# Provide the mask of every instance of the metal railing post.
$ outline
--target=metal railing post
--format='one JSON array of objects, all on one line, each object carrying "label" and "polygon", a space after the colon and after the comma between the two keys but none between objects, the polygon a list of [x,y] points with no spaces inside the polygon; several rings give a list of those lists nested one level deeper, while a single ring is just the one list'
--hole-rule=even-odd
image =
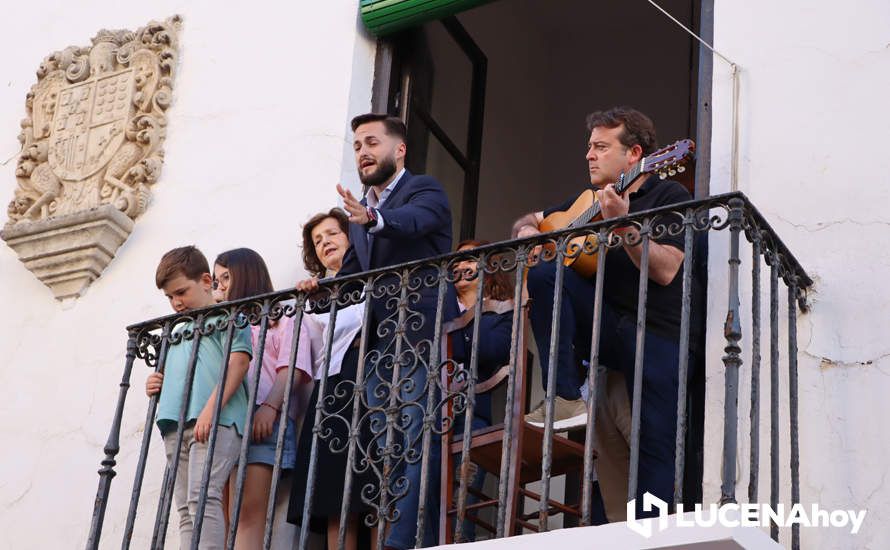
[{"label": "metal railing post", "polygon": [[[791,274],[789,278],[788,289],[788,338],[789,398],[790,446],[791,492],[791,505],[800,504],[799,441],[799,428],[798,407],[797,320],[798,288],[796,275]],[[795,522],[792,526],[792,550],[800,550],[800,524]]]},{"label": "metal railing post", "polygon": [[743,209],[744,203],[741,199],[736,198],[729,200],[730,251],[729,268],[728,310],[724,328],[724,336],[726,340],[725,353],[723,360],[725,369],[724,416],[721,495],[720,504],[736,503],[735,490],[736,460],[737,454],[738,404],[738,387],[739,371],[742,361],[739,342],[742,336],[740,313],[739,282],[739,267],[741,262],[739,252],[739,240],[743,225]]},{"label": "metal railing post", "polygon": [[635,343],[633,393],[631,397],[631,427],[628,484],[628,501],[636,499],[638,490],[642,411],[642,392],[644,373],[644,357],[646,330],[646,314],[649,280],[649,267],[651,220],[647,218],[643,222],[640,231],[640,239],[641,253],[639,269],[638,297],[635,328]]},{"label": "metal railing post", "polygon": [[[421,472],[419,488],[417,528],[415,534],[415,546],[420,547],[423,542],[426,516],[426,498],[428,490],[430,463],[430,455],[436,416],[436,382],[439,378],[439,371],[442,333],[443,311],[447,285],[447,275],[441,263],[439,268],[433,339],[430,352],[427,374],[427,401],[424,417],[421,447]],[[439,513],[447,513],[447,508]],[[444,486],[439,488],[444,491]]]},{"label": "metal railing post", "polygon": [[[128,512],[121,546],[122,550],[128,550],[130,545],[134,529],[138,505],[141,494],[141,490],[145,472],[148,452],[150,447],[151,436],[158,404],[161,393],[157,393],[150,399],[143,428],[143,435]],[[166,358],[169,348],[172,323],[168,321],[164,324],[160,338],[160,347],[157,357],[156,372],[163,374],[166,362]],[[146,363],[151,363],[146,355]],[[145,338],[152,338],[147,334]]]},{"label": "metal railing post", "polygon": [[761,241],[759,229],[755,228],[751,231],[753,236],[752,267],[752,303],[751,307],[752,325],[752,341],[750,415],[750,447],[748,498],[749,503],[757,503],[759,477],[760,413],[760,378],[761,350],[761,332],[760,328],[761,316],[761,291],[760,278],[761,256]]},{"label": "metal railing post", "polygon": [[688,378],[690,354],[690,336],[693,265],[694,212],[690,208],[685,214],[683,222],[684,226],[684,258],[682,270],[683,276],[681,308],[680,343],[678,362],[678,392],[677,415],[677,428],[675,448],[674,507],[678,503],[683,503],[683,488],[684,482],[687,423],[687,402]]},{"label": "metal railing post", "polygon": [[[779,498],[780,468],[779,395],[779,312],[778,281],[779,263],[778,256],[773,251],[770,255],[770,406],[770,504],[774,511],[777,507]],[[771,521],[770,526],[771,539],[778,541],[778,525]]]},{"label": "metal railing post", "polygon": [[130,379],[132,368],[136,355],[136,336],[135,332],[130,332],[127,343],[127,348],[124,371],[122,377],[115,411],[108,439],[104,448],[105,458],[101,461],[102,468],[98,471],[100,479],[94,506],[89,537],[86,546],[87,550],[97,549],[99,544],[112,481],[116,474],[113,467],[117,464],[115,458],[120,449],[120,430],[127,393],[130,386]]},{"label": "metal railing post", "polygon": [[602,392],[602,386],[605,382],[605,367],[601,365],[599,361],[603,298],[603,288],[605,272],[606,246],[609,237],[605,230],[600,230],[597,240],[597,267],[592,320],[591,345],[587,380],[588,394],[587,411],[588,417],[586,426],[584,456],[581,510],[581,525],[586,526],[592,524],[592,505],[594,469],[594,459],[593,461],[596,416],[599,396]]},{"label": "metal railing post", "polygon": [[516,444],[515,431],[523,428],[514,425],[514,408],[520,405],[514,401],[516,390],[517,366],[521,360],[524,365],[525,353],[524,326],[525,318],[523,314],[527,309],[522,302],[526,275],[526,267],[528,259],[528,248],[521,244],[516,251],[516,262],[514,288],[514,309],[511,324],[511,343],[505,407],[504,412],[504,436],[502,440],[501,457],[498,488],[498,505],[495,537],[500,538],[513,534],[508,532],[509,519],[507,515],[509,503],[515,504],[513,495],[508,495],[509,491],[508,485],[511,469],[517,466],[511,465],[509,459]]}]

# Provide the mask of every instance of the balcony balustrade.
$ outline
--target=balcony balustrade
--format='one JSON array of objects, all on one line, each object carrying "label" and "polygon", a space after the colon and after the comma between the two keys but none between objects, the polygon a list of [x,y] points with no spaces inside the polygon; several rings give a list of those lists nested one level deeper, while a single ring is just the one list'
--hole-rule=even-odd
[{"label": "balcony balustrade", "polygon": [[[475,319],[482,316],[484,279],[505,272],[513,283],[511,346],[502,384],[507,388],[502,414],[503,443],[498,483],[491,528],[495,537],[512,536],[510,498],[511,442],[521,429],[514,412],[517,383],[533,377],[519,371],[528,350],[526,278],[530,266],[553,261],[557,272],[553,311],[559,310],[567,259],[597,254],[596,295],[590,306],[595,320],[590,350],[585,350],[588,417],[582,457],[579,526],[592,524],[596,453],[592,428],[607,366],[599,362],[604,277],[609,267],[609,250],[626,245],[641,247],[640,267],[647,271],[650,241],[667,235],[683,237],[687,253],[678,276],[683,278],[676,428],[674,502],[689,502],[687,473],[688,383],[696,355],[705,352],[704,339],[724,341],[722,361],[724,379],[721,503],[736,502],[739,438],[747,436],[750,448],[747,500],[756,503],[760,470],[760,413],[770,416],[770,502],[777,505],[782,466],[778,452],[784,438],[790,439],[790,504],[800,501],[796,319],[806,307],[805,294],[812,281],[760,213],[742,193],[730,193],[567,229],[348,276],[323,280],[312,295],[291,289],[159,318],[127,326],[126,358],[118,398],[101,466],[88,548],[98,548],[105,519],[131,380],[139,387],[149,371],[164,372],[171,346],[188,346],[192,350],[186,380],[193,381],[200,340],[212,333],[223,332],[229,349],[235,329],[252,325],[260,328],[255,358],[262,355],[269,326],[286,317],[293,318],[294,335],[287,380],[293,386],[303,315],[330,313],[327,342],[331,342],[338,311],[357,303],[363,310],[357,377],[328,389],[331,346],[324,350],[326,361],[317,381],[321,395],[336,394],[344,405],[332,412],[320,400],[316,407],[300,414],[314,428],[303,518],[312,516],[312,494],[326,489],[316,484],[317,455],[322,446],[347,456],[344,495],[357,491],[369,511],[360,518],[369,526],[376,526],[379,544],[388,525],[401,521],[396,505],[400,499],[415,498],[419,511],[415,532],[419,542],[426,531],[440,528],[424,514],[440,506],[442,441],[454,442],[455,421],[463,422],[462,433],[470,434],[477,400],[479,343],[487,337],[475,325],[468,362],[455,362],[444,343],[453,283],[464,277],[478,278]],[[151,548],[164,548],[178,465],[175,461],[166,468],[158,501],[148,502],[143,493],[147,461],[161,460],[160,451],[150,451],[158,398],[149,399],[121,547],[128,548],[139,516],[154,515]],[[640,419],[647,402],[641,386],[649,279],[640,277],[636,321],[635,383],[633,387],[628,498],[639,496]],[[552,526],[555,367],[551,369],[546,387],[546,421],[540,449],[541,477],[536,529],[543,532]],[[723,334],[703,334],[705,323],[695,319],[707,310],[696,290],[705,284],[728,297]],[[249,437],[244,436],[235,480],[235,499],[231,508],[228,548],[234,548]],[[750,434],[739,433],[740,366],[750,360]],[[455,473],[457,526],[472,507],[469,467]],[[272,493],[279,491],[286,414],[280,414]],[[210,461],[206,462],[192,546],[198,549]],[[726,274],[706,273],[728,241]],[[550,336],[550,365],[554,362],[560,334],[559,315],[555,315]],[[769,401],[761,404],[760,367],[769,369]],[[266,518],[266,549],[270,545],[275,498],[270,498]],[[463,437],[459,465],[471,462],[471,438]],[[623,243],[619,227],[636,226],[636,242]],[[248,403],[254,403],[259,381],[247,377]],[[789,385],[783,397],[779,386],[780,368],[787,368]],[[784,405],[790,413],[789,426],[779,426],[779,408]],[[768,295],[768,323],[761,322],[761,295]],[[780,332],[780,304],[787,301],[786,327]],[[341,518],[349,516],[351,498],[342,498]],[[339,423],[347,438],[331,437],[333,423]],[[304,521],[298,547],[306,549],[308,529]],[[255,408],[249,406],[245,433],[250,433]],[[185,421],[177,424],[177,445],[182,445]],[[717,357],[698,357],[713,372]],[[208,440],[211,458],[217,438],[215,427]],[[291,406],[293,391],[285,392],[284,412]],[[477,268],[460,270],[456,264],[470,260]],[[580,246],[573,244],[579,236],[596,236]],[[750,292],[742,292],[743,277],[750,277]],[[786,350],[787,364],[780,365],[780,348]],[[344,542],[346,521],[341,522],[340,543]],[[793,546],[799,546],[799,531],[793,530]],[[420,469],[420,476],[406,475],[408,468]],[[218,404],[213,417],[214,427],[221,412]],[[185,404],[192,388],[186,383]],[[768,357],[761,353],[768,341]]]}]

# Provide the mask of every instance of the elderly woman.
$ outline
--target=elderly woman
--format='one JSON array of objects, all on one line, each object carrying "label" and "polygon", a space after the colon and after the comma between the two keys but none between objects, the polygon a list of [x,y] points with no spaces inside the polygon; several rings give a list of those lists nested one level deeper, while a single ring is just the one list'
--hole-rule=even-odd
[{"label": "elderly woman", "polygon": [[[485,273],[482,312],[479,333],[486,336],[480,339],[477,349],[477,380],[481,381],[490,377],[502,366],[508,363],[511,341],[513,288],[509,277],[503,270],[492,273]],[[473,312],[477,298],[479,279],[476,275],[477,265],[476,260],[465,260],[456,264],[455,269],[461,275],[454,283],[461,316],[447,325],[446,330],[451,334],[452,350],[452,359],[468,367],[471,357],[473,327],[474,323]],[[491,409],[490,394],[477,395],[473,422],[474,428],[491,425]],[[459,243],[455,250],[464,251],[488,244],[487,241],[468,239]]]},{"label": "elderly woman", "polygon": [[[499,270],[492,273],[486,272],[483,285],[481,314],[479,330],[480,337],[477,347],[477,381],[483,381],[489,378],[509,362],[513,309],[513,287],[509,275]],[[478,293],[479,279],[476,275],[478,263],[474,260],[465,260],[455,265],[456,276],[454,285],[461,315],[446,325],[446,331],[450,334],[451,350],[451,359],[468,369],[470,364],[474,326],[476,320],[474,314]],[[474,413],[471,424],[473,430],[492,425],[491,393],[476,394]],[[481,490],[486,472],[472,463],[470,485],[474,489]],[[488,244],[487,241],[470,239],[459,242],[456,251],[465,251]],[[473,524],[468,518],[461,527],[464,540],[474,541],[475,530]],[[464,415],[460,414],[455,420],[455,433],[462,433],[464,428]],[[472,504],[478,500],[475,496],[469,494],[467,503]],[[466,514],[470,517],[476,513],[471,511]]]},{"label": "elderly woman", "polygon": [[[328,548],[336,548],[339,528],[347,459],[348,430],[353,408],[352,397],[358,362],[358,336],[361,329],[363,305],[358,304],[338,309],[333,333],[324,402],[324,411],[320,426],[322,431],[317,442],[317,456],[310,524],[311,530],[327,534]],[[308,272],[315,278],[332,277],[340,270],[343,258],[349,245],[347,214],[337,207],[327,212],[316,214],[303,227],[303,261]],[[319,399],[319,384],[316,382],[297,443],[297,456],[288,519],[292,523],[301,524],[305,498],[316,406]],[[324,374],[324,357],[327,346],[327,327],[330,321],[330,313],[312,313],[305,316],[310,335],[315,380],[320,381]],[[361,501],[359,494],[366,481],[365,476],[354,474],[353,479],[345,549],[352,550],[358,547],[358,515],[368,509]]]}]

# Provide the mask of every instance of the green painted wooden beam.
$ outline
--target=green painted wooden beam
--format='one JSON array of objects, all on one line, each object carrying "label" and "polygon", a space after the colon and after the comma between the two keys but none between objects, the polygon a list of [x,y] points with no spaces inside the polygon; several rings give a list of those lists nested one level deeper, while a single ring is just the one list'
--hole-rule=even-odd
[{"label": "green painted wooden beam", "polygon": [[459,12],[488,3],[494,0],[361,0],[360,8],[362,20],[371,33],[376,36],[383,36],[405,28],[453,15]]}]

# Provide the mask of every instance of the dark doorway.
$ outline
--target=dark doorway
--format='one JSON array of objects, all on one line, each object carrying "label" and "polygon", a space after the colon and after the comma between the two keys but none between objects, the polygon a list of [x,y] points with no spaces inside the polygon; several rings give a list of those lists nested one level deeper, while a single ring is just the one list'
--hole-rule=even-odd
[{"label": "dark doorway", "polygon": [[[494,241],[508,239],[512,222],[523,213],[542,210],[575,195],[587,182],[585,117],[589,112],[619,105],[634,106],[654,119],[661,146],[689,136],[700,145],[694,196],[708,196],[710,58],[699,60],[699,47],[695,40],[645,1],[631,2],[576,0],[499,0],[441,21],[435,21],[381,40],[373,105],[403,117],[409,125],[408,168],[433,175],[445,186],[452,204],[455,240],[471,236]],[[685,502],[701,502],[704,396],[703,337],[697,347],[689,388],[690,401]],[[663,0],[658,3],[687,26],[710,41],[712,0]],[[695,268],[705,288],[707,253],[705,242],[696,244]],[[694,308],[703,310],[704,296],[696,296]]]},{"label": "dark doorway", "polygon": [[[393,62],[386,110],[404,116],[410,128],[408,168],[436,175],[449,192],[455,219],[455,237],[473,236],[493,240],[508,238],[511,221],[523,213],[543,209],[574,195],[587,179],[585,115],[591,111],[618,105],[630,105],[648,114],[656,124],[661,145],[696,135],[697,50],[691,38],[646,2],[592,2],[588,0],[501,0],[458,14],[454,19],[431,22],[389,39]],[[685,0],[665,0],[661,4],[681,21],[695,29],[701,2]],[[467,175],[478,167],[478,180]],[[455,37],[463,31],[464,41]]]},{"label": "dark doorway", "polygon": [[453,234],[457,240],[474,236],[476,229],[480,164],[484,131],[483,116],[485,101],[487,58],[456,17],[449,17],[433,23],[405,31],[392,38],[386,46],[393,52],[386,111],[401,117],[408,126],[408,151],[406,166],[412,173],[434,173],[445,188],[450,200],[453,220]]}]

